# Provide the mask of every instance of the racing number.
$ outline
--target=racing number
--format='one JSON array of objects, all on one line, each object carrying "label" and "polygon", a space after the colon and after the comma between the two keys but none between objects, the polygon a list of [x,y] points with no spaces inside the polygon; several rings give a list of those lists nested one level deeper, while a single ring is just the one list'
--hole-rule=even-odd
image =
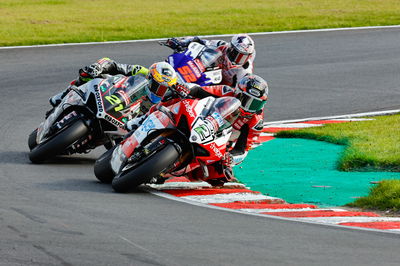
[{"label": "racing number", "polygon": [[119,104],[120,105],[116,106],[114,110],[117,112],[122,110],[123,108],[123,106],[121,101],[116,95],[113,95],[109,96],[105,96],[105,99],[110,103],[113,105],[115,105]]},{"label": "racing number", "polygon": [[180,73],[187,83],[188,82],[193,82],[197,81],[197,79],[195,75],[192,70],[191,70],[189,66],[186,65],[186,66],[181,67],[177,69],[179,73]]}]

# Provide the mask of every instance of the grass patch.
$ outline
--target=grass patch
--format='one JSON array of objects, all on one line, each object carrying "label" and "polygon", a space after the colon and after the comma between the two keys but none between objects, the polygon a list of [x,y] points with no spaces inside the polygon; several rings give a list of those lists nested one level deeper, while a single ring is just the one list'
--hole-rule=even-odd
[{"label": "grass patch", "polygon": [[309,0],[305,1],[295,0],[282,1],[278,0],[256,0],[250,1],[228,0],[213,1],[209,0],[190,1],[155,0],[150,2],[141,0],[121,1],[93,0],[89,1],[71,0],[1,0],[0,5],[0,46],[102,41],[109,41],[191,35],[222,34],[245,32],[254,32],[307,29],[400,24],[400,6],[397,0]]},{"label": "grass patch", "polygon": [[395,115],[378,117],[370,121],[352,122],[337,124],[328,124],[322,127],[316,127],[297,130],[285,131],[280,132],[275,136],[289,138],[304,138],[325,141],[336,144],[346,145],[346,149],[338,162],[338,169],[343,171],[360,170],[369,171],[373,170],[386,171],[400,171],[400,114]]},{"label": "grass patch", "polygon": [[371,189],[369,195],[356,200],[356,201],[347,205],[351,207],[356,207],[366,209],[373,209],[390,211],[395,212],[400,212],[400,180],[385,180],[380,183],[376,186]]}]

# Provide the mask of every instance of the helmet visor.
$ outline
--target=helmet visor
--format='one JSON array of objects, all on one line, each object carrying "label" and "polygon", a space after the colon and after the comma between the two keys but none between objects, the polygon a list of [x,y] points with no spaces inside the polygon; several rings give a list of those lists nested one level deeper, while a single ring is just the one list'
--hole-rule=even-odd
[{"label": "helmet visor", "polygon": [[153,79],[153,77],[150,77],[149,80],[149,88],[150,92],[151,92],[155,95],[162,98],[165,94],[167,91],[168,87],[163,85],[162,85]]},{"label": "helmet visor", "polygon": [[228,53],[228,57],[231,62],[238,65],[242,65],[246,63],[249,59],[251,55],[249,54],[246,55],[241,53],[237,50],[234,48],[229,48]]},{"label": "helmet visor", "polygon": [[254,113],[255,112],[262,110],[266,102],[265,100],[262,100],[251,95],[245,92],[242,92],[241,96],[239,98],[240,102],[241,100],[241,105],[242,109],[248,112]]},{"label": "helmet visor", "polygon": [[151,92],[147,86],[146,89],[147,95],[150,101],[154,104],[156,104],[160,102],[162,98],[163,97],[160,97]]}]

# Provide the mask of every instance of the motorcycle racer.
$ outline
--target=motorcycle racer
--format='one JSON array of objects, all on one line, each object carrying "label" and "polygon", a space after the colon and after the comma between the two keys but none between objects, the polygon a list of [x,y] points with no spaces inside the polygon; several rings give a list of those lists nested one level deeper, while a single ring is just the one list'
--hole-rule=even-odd
[{"label": "motorcycle racer", "polygon": [[[177,87],[182,87],[181,91],[187,90],[189,97],[197,98],[233,96],[240,100],[241,105],[237,111],[227,118],[233,129],[228,145],[228,149],[222,160],[207,166],[209,176],[205,176],[203,170],[197,168],[187,174],[187,177],[191,180],[204,180],[214,186],[218,186],[234,179],[232,171],[232,167],[239,164],[244,160],[252,146],[256,143],[263,128],[263,118],[264,114],[263,109],[268,97],[268,84],[264,79],[256,75],[247,75],[239,81],[235,89],[226,85],[199,86],[196,84],[177,84]],[[150,113],[158,108],[162,105],[167,107],[181,100],[180,97],[169,99],[166,97],[158,105],[154,105],[149,112]],[[133,130],[137,128],[146,117],[146,115],[127,122],[127,126],[128,130]],[[154,182],[161,183],[166,180],[158,177]],[[213,121],[213,117],[206,117],[204,121]]]},{"label": "motorcycle racer", "polygon": [[108,58],[103,58],[91,65],[80,69],[78,78],[72,81],[68,87],[63,91],[49,99],[50,102],[53,107],[57,106],[69,91],[76,88],[97,77],[101,77],[102,74],[113,75],[122,75],[127,76],[144,75],[148,81],[148,84],[145,88],[145,96],[141,97],[139,111],[137,115],[144,115],[150,108],[153,105],[160,102],[162,98],[168,90],[174,88],[177,82],[177,74],[171,65],[165,62],[160,62],[152,64],[148,70],[145,66],[124,64],[118,63]]},{"label": "motorcycle racer", "polygon": [[213,49],[221,52],[221,56],[217,61],[216,65],[222,70],[222,80],[221,84],[223,84],[235,87],[238,80],[239,80],[244,76],[253,72],[253,63],[256,54],[254,44],[254,42],[251,37],[246,34],[238,34],[233,36],[230,42],[228,43],[222,40],[211,40],[201,39],[198,37],[191,37],[171,38],[167,40],[166,45],[178,52],[183,51],[192,42],[197,42]]},{"label": "motorcycle racer", "polygon": [[228,118],[233,128],[232,134],[229,140],[228,150],[222,161],[208,166],[209,177],[205,178],[203,172],[197,169],[189,173],[189,179],[195,179],[199,178],[208,182],[212,185],[222,185],[233,178],[232,167],[239,164],[244,160],[252,146],[256,143],[263,128],[263,119],[264,115],[263,108],[268,98],[268,84],[264,79],[256,75],[247,75],[239,81],[235,89],[225,85],[207,86],[202,87],[198,86],[193,86],[189,94],[197,98],[202,98],[210,96],[218,97],[229,96],[233,96],[240,100],[241,104],[240,108],[232,115]]},{"label": "motorcycle racer", "polygon": [[[137,65],[121,64],[109,58],[105,57],[90,65],[79,69],[79,76],[71,82],[69,86],[63,91],[55,95],[49,99],[50,103],[53,107],[58,105],[71,88],[78,87],[95,78],[100,77],[104,74],[109,75],[120,75],[129,76],[142,75],[146,76],[149,81],[148,94],[149,100],[153,103],[158,103],[164,95],[168,89],[176,84],[177,78],[175,70],[168,63],[162,62],[156,63],[151,66],[150,70],[143,66]],[[163,73],[163,71],[169,72],[165,75]]]}]

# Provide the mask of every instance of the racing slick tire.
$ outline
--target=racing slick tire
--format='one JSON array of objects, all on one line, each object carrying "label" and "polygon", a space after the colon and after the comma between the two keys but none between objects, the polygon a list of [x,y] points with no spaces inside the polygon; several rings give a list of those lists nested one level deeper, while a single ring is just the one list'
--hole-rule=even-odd
[{"label": "racing slick tire", "polygon": [[40,163],[57,155],[62,153],[67,148],[72,144],[87,134],[89,130],[85,123],[81,120],[77,120],[77,121],[66,127],[57,133],[48,140],[43,143],[38,144],[36,147],[31,150],[29,154],[29,158],[32,163]]},{"label": "racing slick tire", "polygon": [[129,169],[120,173],[113,179],[112,184],[112,188],[117,192],[127,192],[132,189],[140,185],[148,182],[152,178],[160,174],[161,173],[175,162],[177,161],[180,155],[177,150],[171,142],[164,147],[160,150],[147,156],[144,161],[140,162],[138,166]]},{"label": "racing slick tire", "polygon": [[30,135],[29,134],[28,143],[29,149],[31,150],[37,146],[36,138],[37,136],[37,129],[34,129],[36,130],[32,131]]},{"label": "racing slick tire", "polygon": [[96,161],[94,167],[94,173],[96,177],[100,182],[105,183],[111,183],[114,178],[115,175],[111,167],[111,160],[112,154],[115,149],[116,146],[113,147],[101,155]]}]

